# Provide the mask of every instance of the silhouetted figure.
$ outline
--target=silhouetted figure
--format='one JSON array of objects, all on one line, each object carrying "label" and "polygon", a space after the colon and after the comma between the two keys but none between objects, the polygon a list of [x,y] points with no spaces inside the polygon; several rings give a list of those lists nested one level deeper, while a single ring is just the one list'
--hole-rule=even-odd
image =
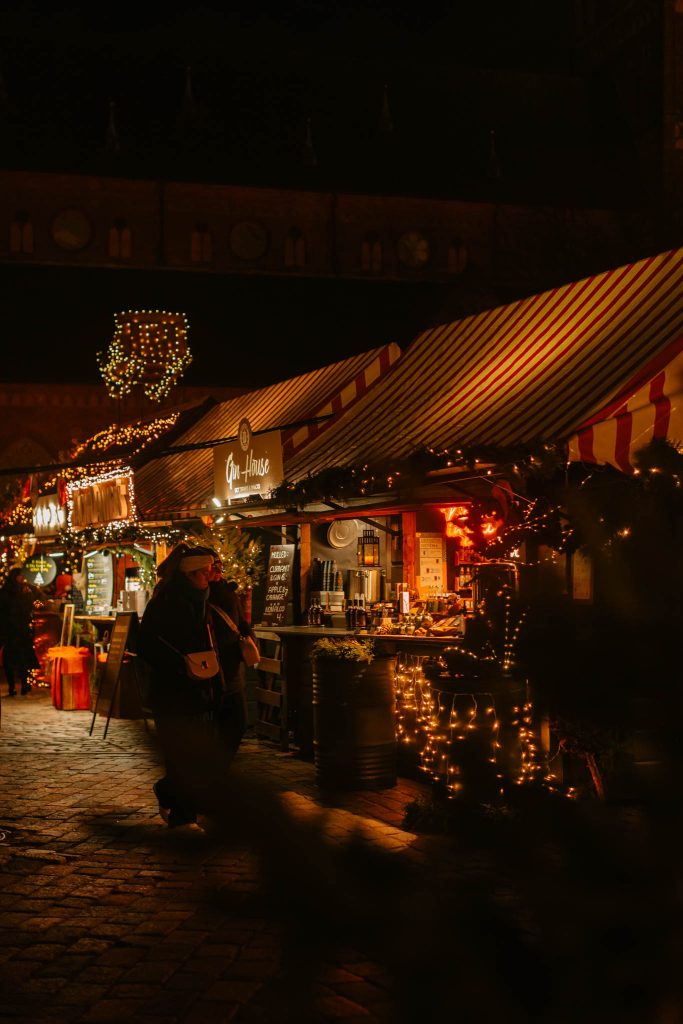
[{"label": "silhouetted figure", "polygon": [[23,696],[32,690],[28,680],[29,672],[40,667],[34,648],[33,617],[34,593],[27,581],[21,568],[13,568],[9,573],[6,581],[0,592],[0,643],[4,644],[4,669],[8,685],[8,696],[15,696],[18,685]]}]

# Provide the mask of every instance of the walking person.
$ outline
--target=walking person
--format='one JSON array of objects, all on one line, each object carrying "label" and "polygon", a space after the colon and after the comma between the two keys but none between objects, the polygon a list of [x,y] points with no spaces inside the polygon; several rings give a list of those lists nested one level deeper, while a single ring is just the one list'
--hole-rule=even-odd
[{"label": "walking person", "polygon": [[194,652],[211,652],[212,639],[208,616],[209,579],[214,555],[206,549],[179,545],[163,563],[163,572],[142,617],[138,640],[138,654],[150,667],[150,700],[158,736],[165,762],[165,775],[153,786],[161,814],[171,827],[196,824],[198,814],[208,814],[214,807],[223,766],[212,719],[216,686],[220,687],[220,669],[216,661],[214,675],[206,679],[195,679],[186,657]]},{"label": "walking person", "polygon": [[4,646],[3,650],[4,668],[8,686],[8,696],[14,697],[19,686],[21,696],[30,693],[29,672],[40,667],[34,645],[33,620],[34,593],[24,575],[22,568],[16,567],[11,569],[3,586],[0,590],[0,646]]}]

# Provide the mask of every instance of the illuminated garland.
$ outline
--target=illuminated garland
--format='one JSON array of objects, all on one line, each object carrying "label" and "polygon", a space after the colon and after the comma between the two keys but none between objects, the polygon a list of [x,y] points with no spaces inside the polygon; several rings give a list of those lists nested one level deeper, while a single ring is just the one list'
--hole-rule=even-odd
[{"label": "illuminated garland", "polygon": [[67,483],[67,494],[68,498],[67,513],[67,531],[73,532],[72,516],[73,510],[73,496],[77,491],[89,488],[98,483],[103,483],[123,477],[127,477],[129,490],[130,504],[130,513],[126,519],[116,520],[107,524],[106,529],[110,530],[112,535],[116,535],[124,527],[137,519],[132,468],[128,466],[123,466],[119,469],[116,469],[83,479],[73,480]]},{"label": "illuminated garland", "polygon": [[285,481],[273,492],[272,499],[287,506],[301,508],[308,504],[326,499],[361,497],[390,492],[403,492],[424,483],[428,472],[449,468],[493,476],[492,465],[496,475],[515,475],[521,478],[552,476],[565,466],[564,450],[559,446],[547,444],[532,450],[527,447],[504,448],[489,446],[475,446],[468,448],[442,449],[426,446],[421,447],[404,459],[390,463],[386,460],[373,464],[368,463],[328,468],[297,482]]},{"label": "illuminated garland", "polygon": [[188,324],[185,314],[151,310],[129,311],[115,314],[115,333],[106,354],[97,352],[98,365],[108,393],[112,398],[121,398],[130,393],[137,384],[142,384],[145,395],[152,400],[158,402],[165,398],[193,359],[187,342]]},{"label": "illuminated garland", "polygon": [[[501,720],[492,690],[466,692],[445,686],[440,688],[424,676],[425,657],[398,652],[394,680],[396,703],[396,736],[399,750],[413,747],[416,752],[420,769],[451,799],[461,794],[464,785],[462,744],[474,738],[475,730],[489,747],[490,785],[497,785],[502,795],[508,777],[499,764]],[[514,735],[517,748],[517,772],[509,778],[514,784],[523,785],[537,782],[545,768],[539,754],[533,726],[533,705],[528,698],[522,706],[514,705],[506,718],[512,732],[506,732],[506,755],[511,756]],[[507,593],[505,602],[503,648],[500,658],[486,645],[479,654],[461,647],[458,652],[471,667],[474,679],[481,673],[483,685],[492,668],[497,668],[503,673],[498,689],[502,696],[510,683],[517,644],[526,616],[526,610],[514,622],[511,595]]]}]

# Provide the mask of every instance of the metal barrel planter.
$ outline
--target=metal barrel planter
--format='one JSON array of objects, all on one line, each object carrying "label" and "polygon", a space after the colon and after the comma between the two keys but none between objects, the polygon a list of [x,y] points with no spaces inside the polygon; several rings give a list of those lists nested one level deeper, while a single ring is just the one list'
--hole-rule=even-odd
[{"label": "metal barrel planter", "polygon": [[314,759],[317,783],[322,789],[384,789],[396,786],[396,740],[394,679],[395,655],[377,655],[369,664],[318,657],[312,662]]}]

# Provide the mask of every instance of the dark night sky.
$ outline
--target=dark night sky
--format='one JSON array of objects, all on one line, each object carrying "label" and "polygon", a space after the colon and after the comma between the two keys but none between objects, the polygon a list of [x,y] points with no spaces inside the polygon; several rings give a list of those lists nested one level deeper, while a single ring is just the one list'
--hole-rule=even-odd
[{"label": "dark night sky", "polygon": [[[384,81],[390,85],[396,134],[406,159],[395,162],[394,191],[479,198],[478,137],[488,137],[492,109],[505,92],[465,91],[457,75],[514,73],[528,71],[569,78],[572,68],[570,0],[475,4],[457,0],[401,5],[375,0],[301,0],[291,3],[207,3],[172,11],[168,5],[5,3],[0,12],[0,66],[8,95],[4,127],[3,166],[105,173],[103,142],[109,99],[116,100],[123,147],[118,172],[156,177],[172,165],[177,179],[187,176],[180,151],[171,149],[186,65],[191,64],[208,153],[206,178],[240,184],[268,184],[377,191],[390,186],[373,160],[376,110]],[[188,314],[194,362],[183,379],[187,383],[247,384],[267,383],[390,341],[405,343],[449,306],[444,287],[232,277],[207,274],[4,267],[3,333],[14,358],[3,361],[2,377],[15,380],[99,381],[95,353],[109,344],[115,311],[136,308],[180,309]],[[317,182],[305,178],[300,161],[303,123],[311,116],[320,160]],[[450,150],[427,167],[420,153],[443,137]],[[547,130],[541,139],[526,138],[526,146],[549,146]],[[505,112],[517,135],[524,132],[512,109]],[[516,183],[523,190],[525,168],[519,164]]]}]

